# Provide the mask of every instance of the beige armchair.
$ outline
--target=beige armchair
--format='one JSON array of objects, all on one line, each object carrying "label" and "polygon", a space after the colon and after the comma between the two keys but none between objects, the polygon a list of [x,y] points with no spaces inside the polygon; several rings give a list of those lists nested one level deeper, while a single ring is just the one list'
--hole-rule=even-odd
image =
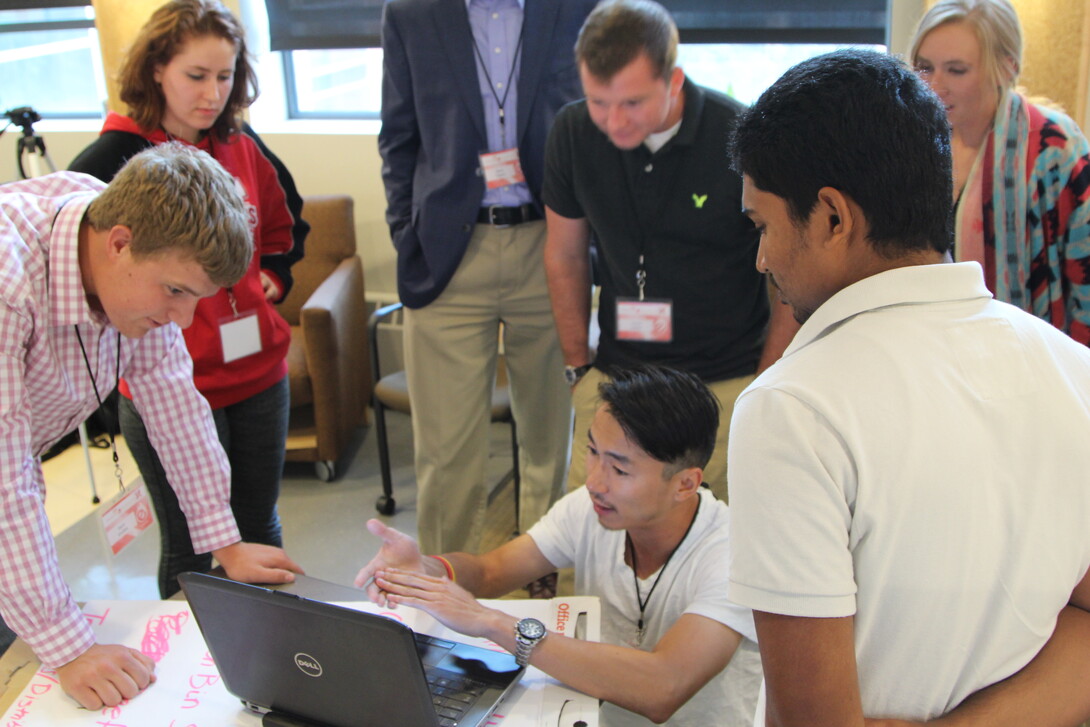
[{"label": "beige armchair", "polygon": [[291,408],[286,454],[287,461],[314,461],[316,477],[325,482],[337,477],[336,464],[355,429],[366,422],[366,407],[371,395],[371,378],[368,351],[363,270],[356,248],[353,200],[345,195],[305,196],[302,216],[311,226],[303,259],[293,266],[294,286],[288,297],[277,308],[291,326],[291,344],[288,355]]}]

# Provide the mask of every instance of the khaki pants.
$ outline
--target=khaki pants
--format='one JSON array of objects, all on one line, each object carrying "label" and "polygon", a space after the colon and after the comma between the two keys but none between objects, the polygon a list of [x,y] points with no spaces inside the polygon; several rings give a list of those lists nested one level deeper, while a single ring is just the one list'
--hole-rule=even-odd
[{"label": "khaki pants", "polygon": [[418,534],[422,552],[477,551],[488,491],[484,478],[490,440],[490,405],[496,370],[501,322],[513,413],[517,425],[521,459],[520,528],[523,532],[537,521],[563,492],[564,466],[569,455],[570,397],[563,376],[563,361],[555,329],[543,268],[544,222],[533,222],[506,228],[477,225],[463,260],[448,286],[436,301],[420,309],[405,309],[405,358],[412,414],[418,496]]},{"label": "khaki pants", "polygon": [[[596,368],[592,368],[581,380],[573,392],[572,399],[575,415],[572,443],[572,454],[567,483],[568,491],[573,490],[585,484],[586,472],[585,458],[588,441],[588,430],[599,403],[598,388],[600,383],[608,381],[609,377]],[[755,379],[755,374],[711,383],[707,385],[720,403],[720,423],[717,434],[715,448],[712,457],[704,471],[704,480],[720,500],[727,501],[727,447],[731,417],[735,401],[740,393]]]}]

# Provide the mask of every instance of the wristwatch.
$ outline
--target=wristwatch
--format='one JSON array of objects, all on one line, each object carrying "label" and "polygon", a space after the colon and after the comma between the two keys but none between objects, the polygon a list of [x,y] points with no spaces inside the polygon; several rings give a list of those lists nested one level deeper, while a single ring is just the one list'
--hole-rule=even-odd
[{"label": "wristwatch", "polygon": [[577,367],[573,366],[565,366],[564,375],[568,385],[574,387],[587,372],[592,368],[592,364],[586,364]]},{"label": "wristwatch", "polygon": [[515,658],[517,664],[522,667],[527,665],[533,648],[546,636],[547,630],[542,622],[534,618],[523,618],[516,623],[514,628],[516,645]]}]

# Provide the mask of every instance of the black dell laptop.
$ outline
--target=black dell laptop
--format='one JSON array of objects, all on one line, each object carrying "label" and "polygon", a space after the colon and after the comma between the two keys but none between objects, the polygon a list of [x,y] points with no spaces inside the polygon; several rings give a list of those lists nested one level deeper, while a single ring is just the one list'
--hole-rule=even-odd
[{"label": "black dell laptop", "polygon": [[197,573],[184,573],[178,578],[227,690],[249,708],[264,715],[264,723],[321,727],[477,727],[486,721],[524,672],[510,654],[418,634],[395,620],[278,591]]}]

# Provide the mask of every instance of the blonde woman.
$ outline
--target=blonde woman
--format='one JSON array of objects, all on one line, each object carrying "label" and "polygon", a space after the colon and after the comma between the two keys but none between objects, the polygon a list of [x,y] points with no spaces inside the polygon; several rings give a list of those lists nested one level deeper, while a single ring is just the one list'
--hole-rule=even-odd
[{"label": "blonde woman", "polygon": [[955,260],[976,260],[984,266],[986,282],[998,299],[1009,302],[1046,320],[1084,344],[1090,344],[1090,152],[1085,136],[1071,119],[1055,109],[1033,103],[1015,89],[1021,66],[1022,34],[1018,15],[1008,0],[940,0],[922,17],[909,52],[912,64],[943,101],[951,128],[955,208]]}]

